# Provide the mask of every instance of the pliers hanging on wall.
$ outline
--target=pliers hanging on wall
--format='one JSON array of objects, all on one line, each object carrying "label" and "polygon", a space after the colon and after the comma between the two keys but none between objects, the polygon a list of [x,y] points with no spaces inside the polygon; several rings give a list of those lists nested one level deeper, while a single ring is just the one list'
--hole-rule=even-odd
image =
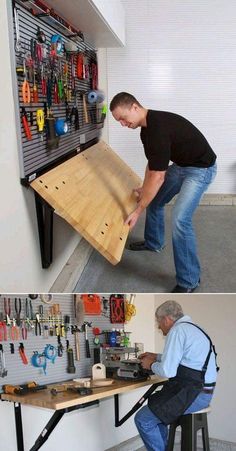
[{"label": "pliers hanging on wall", "polygon": [[7,326],[10,326],[11,322],[10,320],[11,310],[11,302],[10,298],[4,298],[4,309],[6,317],[6,322]]},{"label": "pliers hanging on wall", "polygon": [[16,323],[18,327],[20,326],[21,322],[20,317],[22,305],[21,303],[21,299],[19,298],[20,299],[15,298],[15,305],[16,319]]}]

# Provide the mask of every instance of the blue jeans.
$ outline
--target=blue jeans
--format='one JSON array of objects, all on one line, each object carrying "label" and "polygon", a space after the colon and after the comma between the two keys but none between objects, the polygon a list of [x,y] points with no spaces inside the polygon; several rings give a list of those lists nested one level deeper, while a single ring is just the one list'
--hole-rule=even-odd
[{"label": "blue jeans", "polygon": [[159,191],[147,208],[144,237],[146,246],[151,249],[159,250],[164,247],[165,232],[164,221],[164,207],[177,193],[178,195],[173,209],[172,218],[172,237],[174,257],[176,272],[176,280],[178,285],[188,288],[193,288],[197,286],[200,278],[200,265],[197,253],[196,239],[192,222],[192,217],[199,203],[202,196],[216,176],[217,169],[216,164],[208,168],[186,167],[181,167],[173,163],[167,170],[165,180]]},{"label": "blue jeans", "polygon": [[[167,445],[168,433],[168,426],[162,423],[160,419],[156,416],[152,412],[147,405],[139,410],[135,416],[134,420],[137,428],[147,450],[148,451],[164,451]],[[209,406],[213,394],[200,393],[184,414],[195,412]]]}]

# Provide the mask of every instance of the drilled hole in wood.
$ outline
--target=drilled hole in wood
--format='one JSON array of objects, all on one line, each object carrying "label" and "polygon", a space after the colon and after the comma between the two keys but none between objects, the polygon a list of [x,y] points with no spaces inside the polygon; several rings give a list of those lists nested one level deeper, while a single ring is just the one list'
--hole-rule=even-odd
[{"label": "drilled hole in wood", "polygon": [[62,181],[63,184],[65,184],[65,181]]},{"label": "drilled hole in wood", "polygon": [[108,224],[106,222],[105,225],[106,226],[108,227]]},{"label": "drilled hole in wood", "polygon": [[120,240],[123,240],[122,236],[121,238],[120,236]]},{"label": "drilled hole in wood", "polygon": [[41,181],[40,179],[40,183],[43,183],[42,179]]},{"label": "drilled hole in wood", "polygon": [[104,235],[104,232],[103,231],[100,233]]},{"label": "drilled hole in wood", "polygon": [[48,186],[46,185],[45,184],[45,188],[48,189]]},{"label": "drilled hole in wood", "polygon": [[58,190],[59,188],[56,186],[55,188]]}]

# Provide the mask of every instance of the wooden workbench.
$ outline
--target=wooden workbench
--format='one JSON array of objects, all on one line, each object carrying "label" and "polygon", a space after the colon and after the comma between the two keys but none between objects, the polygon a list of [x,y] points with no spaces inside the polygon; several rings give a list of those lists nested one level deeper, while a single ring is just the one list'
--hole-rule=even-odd
[{"label": "wooden workbench", "polygon": [[[56,396],[51,394],[51,389],[55,384],[50,384],[47,389],[41,390],[37,392],[31,393],[24,396],[18,395],[1,394],[1,399],[6,401],[17,402],[26,405],[30,405],[36,407],[40,407],[54,410],[58,410],[78,405],[112,396],[119,394],[126,393],[132,390],[150,385],[157,382],[161,382],[166,379],[162,378],[156,377],[152,379],[144,381],[135,381],[114,380],[113,384],[109,386],[92,388],[93,392],[91,395],[82,396],[69,391],[56,394]],[[61,385],[75,385],[75,383],[66,381],[68,382]]]},{"label": "wooden workbench", "polygon": [[[93,393],[89,395],[84,396],[68,391],[52,395],[51,390],[53,384],[47,388],[38,392],[28,394],[24,396],[1,394],[1,400],[15,403],[14,404],[17,444],[17,451],[24,451],[23,429],[21,411],[21,404],[55,410],[54,413],[30,450],[31,451],[38,451],[48,438],[65,413],[85,407],[98,404],[101,399],[113,396],[115,401],[115,426],[119,427],[139,409],[147,397],[156,389],[158,385],[163,385],[167,379],[156,376],[144,381],[131,381],[115,380],[111,386],[93,388]],[[118,396],[122,394],[138,388],[146,387],[149,386],[148,390],[144,393],[140,399],[126,415],[121,419],[119,419],[119,401]],[[66,381],[70,384],[73,382]]]},{"label": "wooden workbench", "polygon": [[130,227],[124,224],[125,219],[136,207],[137,203],[133,189],[141,185],[141,180],[131,169],[106,143],[101,141],[79,154],[37,178],[30,185],[42,199],[54,209],[57,214],[63,218],[112,264],[117,264],[121,259]]}]

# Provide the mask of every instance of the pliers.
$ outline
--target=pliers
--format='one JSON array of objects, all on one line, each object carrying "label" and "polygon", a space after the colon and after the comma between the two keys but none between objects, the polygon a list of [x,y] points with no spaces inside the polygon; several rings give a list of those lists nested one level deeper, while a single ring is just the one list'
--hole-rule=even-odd
[{"label": "pliers", "polygon": [[38,336],[36,335],[41,335],[41,328],[40,319],[40,315],[42,315],[43,311],[43,307],[41,306],[39,306],[39,313],[35,313],[37,314],[35,316],[36,320],[35,335]]},{"label": "pliers", "polygon": [[4,321],[3,321],[1,322],[0,323],[0,341],[7,341],[7,329],[6,325]]},{"label": "pliers", "polygon": [[25,340],[27,339],[27,329],[25,325],[25,323],[23,320],[21,331],[22,335],[22,339]]},{"label": "pliers", "polygon": [[20,326],[21,321],[20,320],[20,315],[22,306],[21,303],[21,299],[19,298],[20,299],[15,298],[15,306],[16,318],[16,322],[17,326]]},{"label": "pliers", "polygon": [[16,328],[16,320],[13,318],[12,322],[11,331],[10,335],[12,340],[15,341],[13,340],[18,340],[19,338],[19,330],[17,326]]},{"label": "pliers", "polygon": [[11,303],[10,298],[6,299],[5,297],[4,300],[4,309],[6,316],[6,322],[7,326],[10,326],[11,322],[10,320],[11,310]]}]

